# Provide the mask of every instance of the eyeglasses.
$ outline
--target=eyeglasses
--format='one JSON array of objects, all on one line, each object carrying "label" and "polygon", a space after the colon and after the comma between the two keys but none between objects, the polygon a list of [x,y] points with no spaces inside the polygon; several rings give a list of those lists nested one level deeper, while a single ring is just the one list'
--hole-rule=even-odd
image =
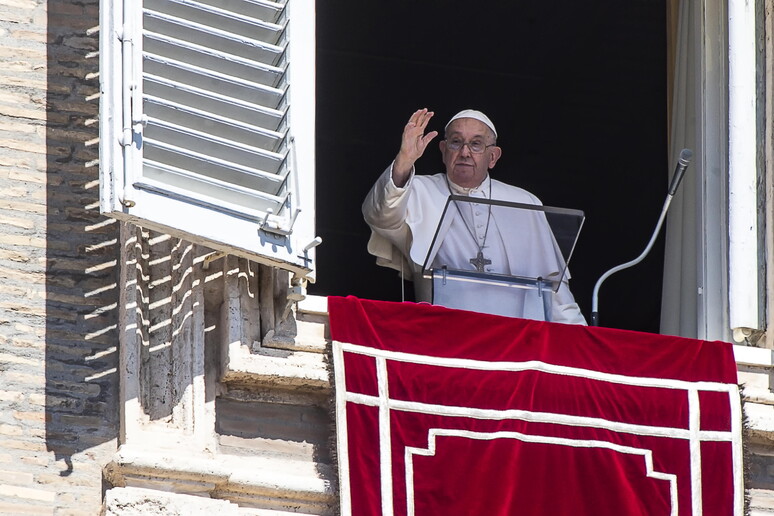
[{"label": "eyeglasses", "polygon": [[467,145],[471,153],[479,154],[484,152],[486,148],[497,144],[485,144],[485,142],[481,140],[474,140],[470,142],[465,142],[464,140],[455,137],[446,140],[448,148],[453,151],[458,151]]}]

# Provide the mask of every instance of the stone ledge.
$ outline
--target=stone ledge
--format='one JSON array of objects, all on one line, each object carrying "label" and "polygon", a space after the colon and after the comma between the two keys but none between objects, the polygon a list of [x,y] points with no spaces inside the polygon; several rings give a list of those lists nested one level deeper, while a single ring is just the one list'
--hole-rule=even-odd
[{"label": "stone ledge", "polygon": [[733,348],[734,355],[737,365],[767,368],[774,367],[774,351],[769,349],[759,348],[750,346],[734,345]]},{"label": "stone ledge", "polygon": [[169,449],[160,449],[147,446],[123,445],[104,469],[105,477],[115,488],[143,488],[151,493],[158,492],[160,496],[171,493],[230,501],[244,507],[305,514],[329,515],[335,512],[336,495],[335,474],[331,466],[312,462],[283,460],[260,456],[243,457],[217,454],[197,453],[185,448]]},{"label": "stone ledge", "polygon": [[[296,351],[320,353],[325,353],[328,347],[329,339],[327,316],[310,316],[297,311],[295,325],[295,330],[292,335],[277,334],[274,330],[270,330],[265,337],[263,343],[257,342],[253,343],[253,348],[256,349],[262,347],[277,349],[283,349],[291,351]],[[316,320],[312,318],[321,319]]]},{"label": "stone ledge", "polygon": [[278,327],[277,331],[273,330],[269,331],[261,343],[256,342],[252,345],[254,350],[262,346],[268,348],[321,353],[326,353],[329,347],[330,341],[329,320],[327,310],[327,297],[319,296],[307,296],[296,304],[295,317],[286,328]]},{"label": "stone ledge", "polygon": [[327,359],[324,354],[304,351],[293,351],[262,347],[256,352],[251,352],[248,346],[229,346],[227,361],[224,365],[221,381],[227,384],[236,384],[245,385],[256,384],[316,390],[330,390],[329,369]]},{"label": "stone ledge", "polygon": [[262,342],[252,342],[252,348],[238,342],[233,342],[223,348],[221,380],[224,384],[246,386],[265,386],[331,392],[330,369],[327,352],[330,346],[329,325],[327,310],[327,297],[310,296],[299,303],[290,327],[269,332]]},{"label": "stone ledge", "polygon": [[126,487],[108,489],[105,494],[105,516],[208,516],[215,513],[221,516],[241,516],[238,506],[226,500],[217,500],[198,496],[184,495],[141,488]]},{"label": "stone ledge", "polygon": [[[129,487],[110,488],[105,494],[105,516],[211,516],[215,513],[219,516],[288,516],[299,515],[294,511],[247,508],[239,506],[226,500],[211,499],[200,496],[169,493],[150,489]],[[19,514],[24,511],[19,509]]]},{"label": "stone ledge", "polygon": [[763,516],[767,515],[769,516],[774,515],[774,493],[766,489],[752,489],[748,490],[751,497],[751,509],[750,516]]},{"label": "stone ledge", "polygon": [[771,350],[749,346],[733,345],[733,351],[737,365],[739,382],[742,387],[745,400],[744,410],[747,418],[749,437],[756,442],[765,443],[774,443],[774,394],[771,389],[771,374],[774,370],[774,355]]},{"label": "stone ledge", "polygon": [[308,314],[323,315],[327,317],[328,313],[327,297],[324,296],[308,295],[303,300],[298,303],[299,311]]}]

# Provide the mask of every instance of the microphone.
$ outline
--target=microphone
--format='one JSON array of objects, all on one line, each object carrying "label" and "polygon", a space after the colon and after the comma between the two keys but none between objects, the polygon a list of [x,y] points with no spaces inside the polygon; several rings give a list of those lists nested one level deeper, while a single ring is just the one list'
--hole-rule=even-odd
[{"label": "microphone", "polygon": [[694,153],[689,149],[683,149],[680,154],[667,196],[663,205],[661,213],[650,240],[643,252],[635,259],[612,268],[603,274],[598,280],[595,285],[592,296],[592,304],[591,321],[590,326],[599,326],[599,321],[598,300],[599,290],[603,282],[611,275],[619,271],[633,266],[641,262],[650,251],[659,233],[672,200]]},{"label": "microphone", "polygon": [[668,192],[670,196],[674,196],[677,190],[685,172],[693,156],[693,152],[689,149],[683,149],[680,154],[672,180]]}]

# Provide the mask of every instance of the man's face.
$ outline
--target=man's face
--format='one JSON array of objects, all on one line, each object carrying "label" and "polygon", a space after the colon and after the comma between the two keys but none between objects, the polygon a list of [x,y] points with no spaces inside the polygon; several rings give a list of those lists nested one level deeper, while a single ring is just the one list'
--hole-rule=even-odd
[{"label": "man's face", "polygon": [[[494,133],[482,122],[472,118],[460,118],[451,123],[446,132],[446,139],[440,142],[440,147],[448,178],[454,183],[462,187],[469,188],[477,187],[485,179],[488,169],[493,168],[502,153],[501,149],[494,145]],[[456,150],[449,148],[449,142],[453,141],[468,143],[479,142],[487,146],[482,153],[473,153],[469,145],[463,145],[460,149]]]}]

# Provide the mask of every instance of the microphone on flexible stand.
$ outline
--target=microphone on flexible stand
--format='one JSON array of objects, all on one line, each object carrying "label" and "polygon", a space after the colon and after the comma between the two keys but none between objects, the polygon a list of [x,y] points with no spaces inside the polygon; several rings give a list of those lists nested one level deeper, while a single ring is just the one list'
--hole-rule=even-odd
[{"label": "microphone on flexible stand", "polygon": [[612,268],[603,274],[596,282],[593,292],[592,299],[591,326],[598,326],[599,321],[598,306],[598,294],[602,283],[610,276],[616,272],[633,266],[641,262],[650,251],[659,233],[672,199],[676,192],[693,155],[691,149],[683,149],[680,154],[673,177],[669,187],[668,193],[659,218],[650,240],[643,252],[635,259]]}]

